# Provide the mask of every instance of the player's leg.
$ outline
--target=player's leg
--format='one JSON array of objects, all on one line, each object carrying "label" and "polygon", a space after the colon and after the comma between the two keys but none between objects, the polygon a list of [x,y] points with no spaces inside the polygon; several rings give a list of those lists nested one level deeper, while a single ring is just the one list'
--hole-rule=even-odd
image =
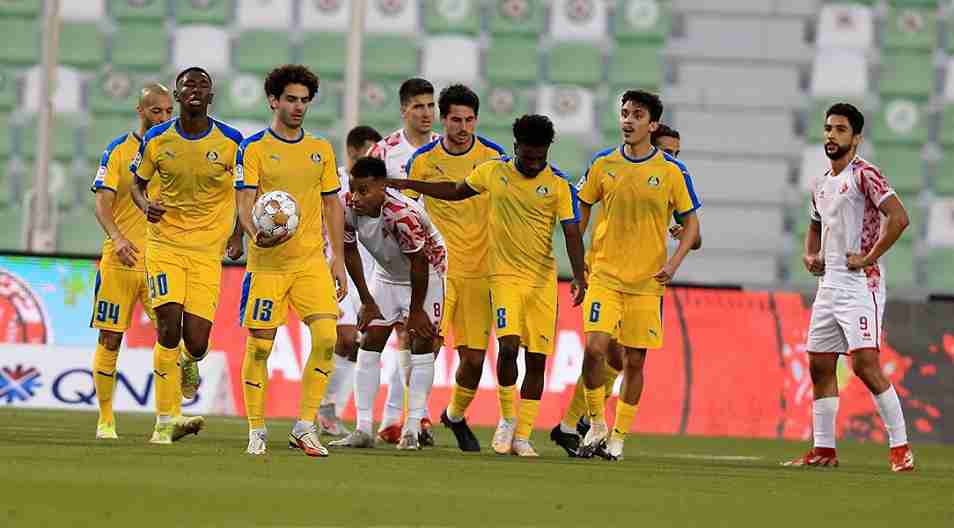
[{"label": "player's leg", "polygon": [[378,437],[383,441],[394,444],[399,438],[402,427],[401,423],[406,401],[406,396],[407,373],[410,367],[410,342],[402,324],[397,324],[394,328],[398,348],[396,366],[390,373],[384,408],[378,433]]},{"label": "player's leg", "polygon": [[98,342],[94,356],[93,370],[94,382],[99,410],[97,424],[96,439],[117,439],[112,397],[114,392],[116,377],[116,366],[123,335],[122,333],[105,330],[99,330]]},{"label": "player's leg", "polygon": [[[527,292],[525,287],[511,282],[493,282],[491,286],[491,296],[493,304],[494,326],[498,341],[498,347],[496,369],[499,389],[507,389],[515,388],[518,377],[518,356],[522,338],[525,334],[525,324]],[[496,454],[510,454],[513,450],[513,442],[518,423],[517,419],[514,415],[513,396],[514,391],[510,390],[508,394],[497,393],[501,396],[502,412],[492,442],[492,446]]]},{"label": "player's leg", "polygon": [[221,272],[221,262],[217,259],[187,257],[188,269],[186,275],[186,292],[183,310],[183,331],[184,353],[180,355],[180,361],[182,377],[182,391],[185,398],[190,399],[194,397],[201,382],[198,365],[208,352],[209,342],[220,290]]},{"label": "player's leg", "polygon": [[539,410],[545,382],[545,373],[547,356],[552,355],[554,348],[557,311],[557,284],[554,280],[548,287],[524,287],[522,294],[523,329],[521,341],[525,348],[525,374],[521,390],[521,398],[518,411],[518,417],[511,451],[518,456],[538,456],[530,442],[530,438]]},{"label": "player's leg", "polygon": [[597,285],[591,285],[584,300],[583,309],[585,344],[582,373],[587,411],[591,426],[581,445],[580,452],[581,456],[592,456],[598,445],[604,441],[608,433],[605,417],[605,387],[606,379],[605,366],[611,344],[618,329],[623,312],[622,293]]},{"label": "player's leg", "polygon": [[[576,457],[580,439],[586,435],[590,427],[584,391],[584,383],[582,375],[577,380],[572,398],[560,422],[551,430],[550,439],[566,450],[570,457]],[[613,388],[622,368],[623,347],[618,342],[615,335],[611,341],[604,366],[605,377],[604,390],[604,399],[608,399],[612,394]]]},{"label": "player's leg", "polygon": [[[484,346],[477,348],[472,343],[481,338],[473,336],[475,328],[488,318],[477,315],[484,312],[489,315],[491,310],[489,294],[485,296],[482,307],[478,304],[475,309],[466,302],[468,282],[466,279],[452,278],[447,280],[447,286],[442,323],[442,336],[453,335],[459,358],[459,364],[455,374],[455,383],[452,389],[450,402],[441,417],[441,422],[453,431],[460,450],[474,452],[481,450],[479,442],[467,423],[465,417],[468,408],[476,395],[481,377],[486,350],[487,337],[483,336]],[[489,320],[482,328],[489,329]],[[476,320],[469,320],[471,315]]]},{"label": "player's leg", "polygon": [[[340,415],[344,410],[353,391],[359,335],[355,324],[342,324],[343,318],[339,316],[336,332],[336,339],[334,361],[334,371],[329,382],[326,395],[319,409],[319,423],[321,432],[334,436],[343,436],[349,432],[340,420]],[[356,316],[356,311],[351,312]]]},{"label": "player's leg", "polygon": [[[440,337],[430,338],[414,337],[411,342],[410,366],[407,378],[407,389],[408,411],[403,428],[398,448],[412,450],[422,447],[421,422],[426,417],[428,400],[432,389],[435,371],[435,343]],[[441,325],[445,287],[443,280],[435,274],[430,274],[428,288],[423,305],[433,327],[437,330]],[[410,307],[410,288],[406,289],[408,312]]]}]

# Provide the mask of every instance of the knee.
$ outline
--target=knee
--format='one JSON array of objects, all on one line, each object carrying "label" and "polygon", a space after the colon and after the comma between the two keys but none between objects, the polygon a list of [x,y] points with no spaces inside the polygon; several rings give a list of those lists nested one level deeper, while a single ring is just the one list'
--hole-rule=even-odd
[{"label": "knee", "polygon": [[319,352],[324,359],[331,360],[336,346],[337,340],[336,321],[329,318],[322,318],[309,322],[308,326],[311,336],[311,340],[312,352]]},{"label": "knee", "polygon": [[515,344],[502,342],[499,347],[498,354],[498,362],[503,361],[512,362],[510,361],[516,362],[519,352],[519,346]]},{"label": "knee", "polygon": [[461,368],[469,372],[482,372],[484,360],[484,355],[482,351],[477,351],[466,349],[461,349],[460,358],[460,368]]},{"label": "knee", "polygon": [[638,374],[642,372],[645,361],[645,353],[634,352],[625,354],[622,359],[622,366],[625,371],[630,374]]},{"label": "knee", "polygon": [[813,384],[822,384],[832,379],[835,375],[835,370],[831,368],[828,364],[823,362],[810,360],[809,369],[810,376]]},{"label": "knee", "polygon": [[168,348],[176,348],[182,337],[182,331],[181,324],[161,318],[157,320],[157,338],[162,346]]},{"label": "knee", "polygon": [[612,351],[614,352],[607,355],[606,361],[607,365],[614,370],[618,372],[622,371],[624,368],[622,353],[618,351]]},{"label": "knee", "polygon": [[99,333],[98,343],[110,351],[114,352],[118,351],[121,345],[123,334],[116,332],[101,330]]}]

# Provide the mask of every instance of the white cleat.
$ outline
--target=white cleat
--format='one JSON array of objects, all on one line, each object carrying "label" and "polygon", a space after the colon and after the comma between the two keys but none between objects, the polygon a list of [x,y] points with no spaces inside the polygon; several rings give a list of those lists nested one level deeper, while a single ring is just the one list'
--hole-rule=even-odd
[{"label": "white cleat", "polygon": [[375,443],[374,437],[370,434],[360,430],[355,430],[343,438],[329,443],[329,447],[363,448],[373,448]]},{"label": "white cleat", "polygon": [[246,450],[246,454],[259,456],[267,454],[267,430],[263,428],[264,429],[254,429],[249,431],[249,442]]},{"label": "white cleat", "polygon": [[501,455],[505,455],[510,454],[513,450],[514,435],[516,423],[513,419],[509,420],[501,419],[498,423],[492,442],[492,447],[495,453]]},{"label": "white cleat", "polygon": [[118,436],[116,432],[116,428],[114,423],[108,423],[105,422],[97,424],[96,439],[118,439]]},{"label": "white cleat", "polygon": [[593,421],[590,428],[585,437],[579,449],[579,456],[582,458],[592,458],[597,452],[605,444],[609,431],[608,427],[605,421]]},{"label": "white cleat", "polygon": [[308,428],[300,428],[296,425],[288,435],[289,447],[302,450],[308,457],[327,457],[330,453],[319,441],[317,429],[312,423]]},{"label": "white cleat", "polygon": [[605,443],[605,447],[598,450],[596,454],[609,461],[619,461],[624,459],[623,453],[624,439],[612,435],[611,438]]},{"label": "white cleat", "polygon": [[418,433],[406,430],[402,434],[402,435],[396,447],[399,450],[420,450],[421,446]]},{"label": "white cleat", "polygon": [[190,417],[178,416],[172,419],[172,424],[173,428],[171,437],[172,441],[177,441],[188,435],[192,434],[197,435],[204,428],[205,422],[204,417],[200,416]]},{"label": "white cleat", "polygon": [[532,445],[529,440],[519,439],[512,440],[512,454],[521,457],[537,457],[539,456]]}]

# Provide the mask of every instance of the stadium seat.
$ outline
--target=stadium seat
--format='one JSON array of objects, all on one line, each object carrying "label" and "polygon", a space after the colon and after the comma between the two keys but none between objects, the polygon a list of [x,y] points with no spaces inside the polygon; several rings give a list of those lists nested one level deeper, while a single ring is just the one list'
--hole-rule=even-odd
[{"label": "stadium seat", "polygon": [[501,36],[512,36],[519,35],[525,38],[538,37],[543,34],[546,28],[546,12],[547,6],[545,0],[496,0],[490,8],[488,23],[490,31],[494,38]]},{"label": "stadium seat", "polygon": [[948,103],[942,109],[940,121],[940,128],[938,132],[938,138],[943,145],[948,146],[954,146],[954,104]]},{"label": "stadium seat", "polygon": [[770,252],[784,250],[784,216],[782,207],[772,206],[749,205],[741,207],[709,201],[705,202],[703,222],[705,233],[718,233],[718,236],[705,237],[705,249],[736,250],[751,250],[757,247],[759,251]]},{"label": "stadium seat", "polygon": [[[13,176],[10,165],[10,160],[5,157],[0,156],[0,212],[12,206],[15,199],[15,184],[13,181]],[[0,249],[5,249],[1,244]]]},{"label": "stadium seat", "polygon": [[933,292],[954,293],[954,273],[951,273],[951,263],[954,262],[954,250],[950,249],[935,249],[928,254],[926,260],[926,270],[927,286]]},{"label": "stadium seat", "polygon": [[919,192],[924,188],[923,171],[923,163],[921,159],[921,149],[917,146],[886,144],[875,144],[875,150],[874,163],[880,168],[893,187],[900,193],[914,193]]},{"label": "stadium seat", "polygon": [[580,0],[574,1],[555,2],[551,4],[550,15],[550,36],[556,40],[578,40],[599,41],[605,39],[608,34],[608,2]]},{"label": "stadium seat", "polygon": [[60,2],[59,17],[65,22],[98,22],[106,17],[106,0],[85,0],[81,2],[72,1]]},{"label": "stadium seat", "polygon": [[954,196],[954,166],[954,153],[948,147],[935,169],[933,183],[933,188],[935,192],[943,195]]},{"label": "stadium seat", "polygon": [[347,52],[346,40],[348,36],[344,33],[328,32],[306,33],[302,47],[302,55],[306,63],[310,65],[323,82],[326,78],[343,79],[346,67]]},{"label": "stadium seat", "polygon": [[[799,84],[800,75],[799,68],[790,65],[752,64],[733,64],[686,61],[679,64],[677,71],[678,88],[693,102],[700,105],[763,108],[789,107],[804,97]],[[740,83],[741,78],[758,79],[758,82]]]},{"label": "stadium seat", "polygon": [[818,177],[825,174],[830,168],[830,164],[824,150],[823,143],[805,145],[802,152],[799,174],[799,187],[802,191],[811,192],[815,181]]},{"label": "stadium seat", "polygon": [[229,35],[225,29],[206,25],[198,25],[194,26],[181,26],[176,29],[173,48],[173,65],[177,71],[193,65],[200,64],[209,71],[213,73],[222,73],[228,71],[229,65],[229,52],[230,48]]},{"label": "stadium seat", "polygon": [[584,88],[569,86],[544,85],[539,89],[538,112],[549,116],[553,122],[558,135],[569,134],[585,134],[592,133],[595,127],[594,102],[594,93]]},{"label": "stadium seat", "polygon": [[94,79],[89,82],[87,86],[89,97],[89,107],[94,113],[105,114],[115,113],[126,114],[132,112],[138,103],[139,93],[144,81],[139,75],[128,71],[108,70],[101,73]]},{"label": "stadium seat", "polygon": [[600,129],[603,133],[611,136],[615,139],[610,143],[618,143],[620,139],[620,126],[621,96],[630,87],[625,85],[610,85],[609,92],[606,102],[600,102],[602,109],[599,116],[600,122]]},{"label": "stadium seat", "polygon": [[875,27],[874,10],[869,6],[850,3],[830,3],[821,7],[819,18],[817,34],[817,47],[823,50],[834,49],[850,49],[860,51],[868,50],[874,47]]},{"label": "stadium seat", "polygon": [[42,0],[7,0],[0,3],[0,17],[19,17],[26,18],[39,16],[42,10]]},{"label": "stadium seat", "polygon": [[[678,281],[683,282],[719,284],[741,284],[777,287],[779,277],[778,264],[778,257],[772,254],[746,253],[731,251],[707,251],[703,249],[704,253],[686,258],[677,273]],[[704,236],[704,243],[707,247],[709,238]],[[700,211],[701,216],[707,212]]]},{"label": "stadium seat", "polygon": [[310,105],[306,118],[306,128],[314,132],[322,134],[339,120],[342,116],[341,88],[340,84],[330,83],[321,83],[321,88],[319,100]]},{"label": "stadium seat", "polygon": [[902,239],[913,241],[921,238],[921,234],[925,232],[925,223],[929,214],[928,208],[924,207],[919,197],[918,193],[899,193],[896,195],[905,207],[909,217],[910,226],[902,235]]},{"label": "stadium seat", "polygon": [[571,183],[576,183],[582,176],[592,155],[592,150],[586,138],[572,134],[558,133],[554,142],[549,151],[549,162],[557,167],[565,173]]},{"label": "stadium seat", "polygon": [[[177,24],[185,25],[196,24],[225,25],[230,20],[233,9],[234,0],[176,0],[175,7],[175,17]],[[302,4],[310,4],[310,2],[305,2]]]},{"label": "stadium seat", "polygon": [[398,91],[401,82],[388,79],[367,79],[362,83],[360,98],[360,122],[375,127],[383,137],[401,126]]},{"label": "stadium seat", "polygon": [[[737,110],[713,111],[704,111],[680,109],[671,120],[678,130],[687,131],[684,150],[724,154],[738,154],[751,155],[756,152],[763,156],[790,156],[792,152],[797,152],[798,145],[794,133],[794,120],[791,112],[762,110],[754,112],[741,112]],[[752,131],[771,131],[771,133],[759,134]]]},{"label": "stadium seat", "polygon": [[918,50],[924,52],[932,52],[935,48],[938,37],[938,27],[937,2],[933,8],[899,7],[889,7],[884,25],[884,47],[888,49],[897,49]]},{"label": "stadium seat", "polygon": [[300,4],[301,11],[299,17],[299,21],[303,30],[307,32],[340,32],[347,31],[350,23],[350,15],[349,2],[305,1]]},{"label": "stadium seat", "polygon": [[929,246],[934,247],[939,247],[954,248],[954,197],[948,197],[933,200],[928,216],[928,227],[926,239]]},{"label": "stadium seat", "polygon": [[[784,160],[763,158],[742,160],[724,159],[715,159],[711,157],[693,157],[690,152],[681,158],[686,165],[693,180],[696,192],[704,201],[721,202],[734,202],[767,205],[781,205],[789,199],[791,190],[788,180],[790,170],[789,163]],[[686,138],[687,142],[691,142],[691,131]]]},{"label": "stadium seat", "polygon": [[97,67],[105,62],[105,44],[103,35],[100,33],[96,23],[63,23],[61,26],[59,40],[58,63],[88,69]]},{"label": "stadium seat", "polygon": [[5,50],[0,56],[0,63],[18,65],[32,65],[38,63],[40,59],[40,26],[35,20],[25,20],[13,18],[0,18],[0,34],[5,35]]},{"label": "stadium seat", "polygon": [[614,23],[614,33],[617,41],[628,41],[633,40],[653,42],[663,44],[669,36],[671,29],[670,3],[658,0],[616,0],[616,11],[613,17]]},{"label": "stadium seat", "polygon": [[11,119],[11,115],[7,113],[0,113],[0,158],[5,159],[9,158],[14,148],[14,141],[15,131]]},{"label": "stadium seat", "polygon": [[433,82],[441,83],[446,81],[461,82],[472,85],[478,78],[480,74],[480,52],[478,39],[462,36],[439,36],[427,38],[424,45],[422,75]]},{"label": "stadium seat", "polygon": [[[58,112],[55,116],[51,133],[50,153],[52,158],[63,161],[72,159],[76,152],[77,138],[77,116]],[[21,128],[20,152],[25,158],[35,159],[39,147],[37,135],[38,124],[36,119],[29,119]]]},{"label": "stadium seat", "polygon": [[480,19],[481,11],[481,3],[477,0],[425,0],[424,25],[427,32],[432,35],[447,33],[462,34],[476,36],[480,33],[481,23]]},{"label": "stadium seat", "polygon": [[241,29],[265,29],[286,31],[293,26],[293,3],[285,0],[236,0],[236,25]]},{"label": "stadium seat", "polygon": [[91,211],[83,208],[77,211],[61,215],[57,231],[57,251],[62,253],[92,255],[98,254],[101,249],[104,236],[102,230]]},{"label": "stadium seat", "polygon": [[548,78],[550,82],[557,84],[572,84],[586,86],[591,88],[599,84],[603,77],[603,52],[597,44],[582,42],[556,42],[549,51],[549,73]]},{"label": "stadium seat", "polygon": [[130,110],[126,116],[115,114],[108,114],[96,115],[87,128],[84,138],[84,151],[87,159],[99,161],[106,147],[115,139],[125,132],[138,131],[139,123]]},{"label": "stadium seat", "polygon": [[420,0],[383,0],[376,2],[368,2],[365,19],[365,30],[369,33],[419,35],[419,15],[421,11]]},{"label": "stadium seat", "polygon": [[886,51],[882,51],[882,63],[879,88],[882,96],[908,96],[927,99],[933,91],[934,77],[933,56],[927,53],[904,51]]},{"label": "stadium seat", "polygon": [[13,108],[17,105],[18,87],[16,71],[11,69],[0,68],[0,111],[6,111]]},{"label": "stadium seat", "polygon": [[21,251],[25,249],[22,238],[23,220],[23,216],[25,209],[17,205],[13,205],[6,207],[0,207],[0,221],[7,227],[0,231],[0,249],[11,251]]},{"label": "stadium seat", "polygon": [[113,65],[122,69],[130,69],[154,72],[169,62],[169,40],[163,27],[157,24],[137,23],[130,22],[121,25],[112,38],[112,50],[111,61]]},{"label": "stadium seat", "polygon": [[[82,93],[82,77],[75,69],[67,67],[58,67],[55,72],[55,82],[52,96],[55,112],[75,113],[81,111]],[[38,112],[40,106],[40,100],[42,76],[42,70],[40,66],[35,66],[26,71],[22,105],[22,109],[30,113]]]},{"label": "stadium seat", "polygon": [[916,287],[914,254],[911,242],[905,240],[905,236],[903,236],[882,258],[882,262],[886,269],[886,285],[888,288],[909,289]]},{"label": "stadium seat", "polygon": [[486,76],[491,83],[535,83],[540,79],[537,41],[529,39],[505,37],[496,37],[491,41],[490,46],[486,53]]},{"label": "stadium seat", "polygon": [[291,46],[286,32],[258,30],[250,30],[242,33],[236,38],[233,60],[236,69],[241,72],[263,75],[270,71],[277,65],[290,63],[292,53]]},{"label": "stadium seat", "polygon": [[[228,124],[240,132],[244,138],[246,138],[257,133],[270,126],[270,122],[265,120],[248,120],[241,119],[237,120],[231,120],[227,121]],[[306,123],[305,128],[314,134],[314,132]]]},{"label": "stadium seat", "polygon": [[[480,111],[480,129],[484,131],[485,127],[506,129],[508,137],[515,118],[525,114],[532,113],[532,106],[527,90],[517,85],[497,85],[485,91],[486,95],[482,100]],[[513,143],[508,138],[506,144]]]},{"label": "stadium seat", "polygon": [[231,78],[220,79],[215,91],[216,95],[210,112],[227,120],[234,119],[241,119],[265,121],[270,121],[272,114],[265,95],[260,77],[251,75],[238,75]]},{"label": "stadium seat", "polygon": [[378,36],[366,35],[364,42],[363,67],[365,76],[369,78],[391,78],[403,80],[418,74],[418,49],[412,40],[404,36],[395,35],[385,36]]},{"label": "stadium seat", "polygon": [[850,96],[861,97],[868,92],[869,81],[868,62],[865,54],[855,51],[831,50],[827,52],[818,54],[814,59],[810,92],[814,97],[843,96]]},{"label": "stadium seat", "polygon": [[928,121],[926,107],[920,102],[915,99],[883,99],[876,120],[872,128],[871,138],[877,142],[884,142],[920,145],[928,141]]},{"label": "stadium seat", "polygon": [[123,22],[131,20],[160,22],[164,19],[168,12],[168,6],[166,0],[151,0],[147,1],[139,0],[110,0],[110,12],[113,17]]}]

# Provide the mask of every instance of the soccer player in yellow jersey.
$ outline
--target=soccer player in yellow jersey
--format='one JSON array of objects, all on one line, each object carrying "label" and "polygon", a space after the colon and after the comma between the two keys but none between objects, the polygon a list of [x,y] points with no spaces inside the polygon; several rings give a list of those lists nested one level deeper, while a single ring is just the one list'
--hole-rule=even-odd
[{"label": "soccer player in yellow jersey", "polygon": [[[482,373],[485,351],[490,338],[491,312],[488,259],[489,235],[488,229],[489,197],[482,195],[469,200],[457,202],[424,197],[426,210],[443,236],[449,252],[449,266],[441,336],[451,333],[460,358],[450,404],[440,420],[453,431],[462,451],[480,451],[479,443],[464,420],[466,409],[475,396]],[[501,147],[474,133],[478,122],[479,98],[470,88],[458,83],[442,90],[438,99],[438,107],[444,131],[444,136],[419,149],[408,163],[408,179],[427,182],[462,182],[479,164],[506,154]],[[498,387],[503,419],[512,423],[514,418],[513,406],[515,385]]]},{"label": "soccer player in yellow jersey", "polygon": [[[584,227],[592,205],[603,203],[603,218],[594,234],[594,244],[599,246],[592,259],[591,285],[583,305],[584,329],[586,342],[583,365],[584,391],[591,426],[580,448],[580,455],[586,457],[596,454],[612,460],[621,459],[624,439],[631,426],[643,386],[643,368],[647,350],[661,348],[663,335],[661,311],[665,285],[670,282],[699,234],[699,223],[695,211],[700,206],[678,162],[652,145],[650,135],[657,126],[664,107],[656,95],[643,91],[628,91],[622,96],[620,118],[623,144],[597,154],[578,186]],[[625,349],[623,360],[623,382],[611,438],[604,418],[605,362],[614,334]],[[667,228],[674,211],[683,217],[685,233],[673,255],[667,260]]]},{"label": "soccer player in yellow jersey", "polygon": [[[242,373],[245,405],[249,424],[248,455],[266,454],[266,429],[264,419],[265,392],[268,380],[267,362],[278,327],[285,324],[288,306],[292,306],[310,330],[311,349],[303,368],[299,417],[288,437],[289,445],[313,457],[327,457],[328,451],[319,441],[315,418],[333,370],[338,310],[337,301],[348,291],[343,256],[343,212],[338,196],[340,187],[335,156],[330,142],[303,131],[302,122],[309,106],[319,92],[319,78],[303,65],[283,65],[271,71],[265,79],[265,90],[273,115],[271,126],[246,139],[237,153],[235,184],[240,221],[245,231],[252,239],[240,306],[240,321],[249,330]],[[252,220],[252,210],[257,196],[277,189],[290,194],[298,204],[300,219],[299,227],[294,233],[271,237],[257,231]],[[325,258],[323,229],[326,225],[332,252],[330,267]]]},{"label": "soccer player in yellow jersey", "polygon": [[[171,444],[174,425],[172,415],[176,393],[173,370],[177,368],[177,357],[182,377],[182,393],[185,398],[193,398],[199,385],[197,362],[206,355],[219,293],[222,255],[228,245],[228,255],[235,260],[242,255],[241,230],[236,230],[234,192],[231,185],[235,154],[242,139],[237,130],[208,116],[208,107],[213,97],[213,83],[210,75],[200,67],[189,67],[177,76],[174,95],[179,104],[179,116],[147,131],[129,170],[137,177],[131,193],[137,206],[146,213],[147,225],[145,268],[151,303],[157,319],[157,342],[154,352],[154,368],[158,416],[151,443]],[[155,178],[159,182],[154,194],[146,196],[147,185]],[[179,340],[184,341],[185,350],[179,354]]]},{"label": "soccer player in yellow jersey", "polygon": [[513,159],[504,157],[481,164],[462,182],[421,182],[410,180],[394,180],[389,184],[443,200],[462,200],[484,194],[489,200],[489,277],[495,329],[499,344],[497,367],[499,382],[502,386],[515,385],[518,375],[517,360],[519,348],[524,346],[526,372],[521,391],[518,420],[515,425],[504,420],[498,427],[493,440],[496,453],[533,457],[538,456],[529,439],[538,412],[544,386],[546,358],[554,349],[557,309],[557,268],[552,249],[552,231],[557,221],[561,222],[574,275],[573,288],[575,306],[581,303],[587,286],[584,274],[582,238],[578,226],[580,217],[574,190],[562,172],[547,164],[547,155],[555,134],[552,123],[546,116],[526,115],[514,121],[513,130],[515,142]]}]

